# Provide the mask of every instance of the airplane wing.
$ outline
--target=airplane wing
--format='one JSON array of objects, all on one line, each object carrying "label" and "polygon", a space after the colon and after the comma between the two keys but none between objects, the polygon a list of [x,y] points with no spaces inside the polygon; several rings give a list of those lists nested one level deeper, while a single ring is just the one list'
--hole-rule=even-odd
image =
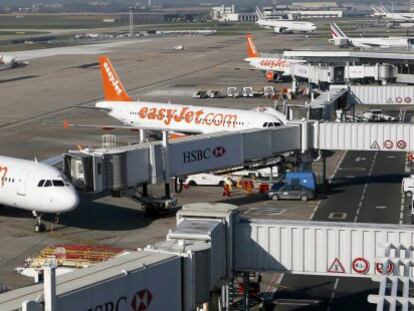
[{"label": "airplane wing", "polygon": [[[115,130],[119,129],[123,130],[127,130],[136,132],[140,130],[140,129],[153,131],[162,132],[162,129],[155,127],[132,126],[126,125],[100,125],[78,124],[74,124],[70,123],[66,120],[64,120],[64,124],[63,125],[65,129],[72,128],[90,128],[99,129],[107,131]],[[181,130],[177,131],[174,131],[174,133],[195,134],[200,134],[201,132],[202,131],[186,130]]]},{"label": "airplane wing", "polygon": [[369,43],[363,43],[363,45],[366,45],[372,47],[381,47],[382,45],[381,44]]},{"label": "airplane wing", "polygon": [[219,66],[216,68],[227,68],[237,70],[246,70],[255,71],[259,70],[260,71],[264,71],[261,69],[250,67],[245,67],[229,66]]},{"label": "airplane wing", "polygon": [[60,155],[56,156],[40,161],[41,163],[46,164],[50,166],[54,166],[62,162],[63,162],[63,155]]}]

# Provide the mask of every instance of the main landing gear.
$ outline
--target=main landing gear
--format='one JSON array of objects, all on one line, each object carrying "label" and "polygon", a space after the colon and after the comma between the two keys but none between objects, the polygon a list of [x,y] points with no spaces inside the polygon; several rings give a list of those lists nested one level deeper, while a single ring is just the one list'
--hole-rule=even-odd
[{"label": "main landing gear", "polygon": [[44,232],[46,229],[46,227],[44,223],[43,224],[41,220],[42,214],[39,212],[37,212],[33,211],[33,214],[36,218],[36,223],[34,229],[36,233]]}]

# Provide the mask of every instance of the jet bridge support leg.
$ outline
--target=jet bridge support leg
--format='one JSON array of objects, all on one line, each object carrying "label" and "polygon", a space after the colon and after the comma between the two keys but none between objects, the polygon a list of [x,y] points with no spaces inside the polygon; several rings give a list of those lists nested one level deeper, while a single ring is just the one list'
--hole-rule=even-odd
[{"label": "jet bridge support leg", "polygon": [[297,89],[298,87],[296,78],[293,76],[292,77],[292,92],[293,94],[297,94]]},{"label": "jet bridge support leg", "polygon": [[249,291],[250,287],[249,278],[250,277],[249,272],[244,272],[243,275],[243,310],[245,311],[249,311]]},{"label": "jet bridge support leg", "polygon": [[326,171],[327,170],[326,163],[326,155],[324,151],[322,151],[322,192],[325,193],[327,192],[328,182],[327,184]]},{"label": "jet bridge support leg", "polygon": [[143,129],[139,129],[140,143],[141,144],[143,144],[145,141],[145,130]]}]

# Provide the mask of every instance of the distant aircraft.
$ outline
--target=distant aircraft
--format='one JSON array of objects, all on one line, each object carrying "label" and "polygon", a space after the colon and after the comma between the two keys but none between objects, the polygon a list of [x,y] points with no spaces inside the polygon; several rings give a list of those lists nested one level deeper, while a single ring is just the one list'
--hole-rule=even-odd
[{"label": "distant aircraft", "polygon": [[335,45],[341,47],[350,47],[369,48],[378,47],[383,48],[396,47],[400,47],[411,48],[414,43],[414,38],[408,37],[372,37],[350,38],[340,29],[336,23],[330,24],[332,39],[328,40]]},{"label": "distant aircraft", "polygon": [[26,61],[17,61],[15,57],[14,56],[4,55],[0,55],[0,70],[5,70],[13,68],[19,66],[24,66],[28,64],[28,62]]},{"label": "distant aircraft", "polygon": [[109,59],[104,56],[100,56],[100,65],[103,83],[104,96],[104,100],[96,103],[95,107],[99,109],[107,111],[110,116],[122,122],[124,125],[120,126],[106,125],[85,125],[69,124],[66,120],[63,127],[89,127],[107,129],[140,129],[158,131],[165,131],[184,134],[190,134],[211,133],[225,131],[233,131],[258,128],[280,126],[287,122],[285,115],[272,108],[262,107],[252,110],[184,105],[165,103],[134,101],[127,93]]},{"label": "distant aircraft", "polygon": [[317,28],[316,25],[310,22],[297,21],[293,20],[279,19],[271,20],[267,20],[265,15],[264,15],[257,6],[256,12],[258,19],[255,23],[260,26],[267,29],[273,29],[275,33],[283,33],[306,32],[313,32]]},{"label": "distant aircraft", "polygon": [[399,12],[393,13],[395,12],[390,12],[383,6],[379,6],[373,5],[371,6],[373,10],[374,11],[373,16],[381,17],[387,19],[399,22],[410,22],[408,21],[414,22],[414,13],[406,12]]},{"label": "distant aircraft", "polygon": [[45,226],[41,221],[42,213],[50,213],[57,214],[68,212],[75,209],[79,203],[79,198],[75,189],[58,170],[53,167],[43,163],[4,156],[0,156],[0,204],[26,210],[32,211],[37,220],[35,227],[35,232],[40,232],[45,230]]},{"label": "distant aircraft", "polygon": [[291,72],[290,65],[294,63],[306,63],[306,60],[294,59],[289,59],[276,56],[261,56],[256,47],[253,41],[252,35],[250,32],[247,36],[247,58],[244,60],[250,64],[254,69],[262,71],[265,73],[266,80],[270,82],[273,81],[278,81],[282,80],[284,76],[290,76]]}]

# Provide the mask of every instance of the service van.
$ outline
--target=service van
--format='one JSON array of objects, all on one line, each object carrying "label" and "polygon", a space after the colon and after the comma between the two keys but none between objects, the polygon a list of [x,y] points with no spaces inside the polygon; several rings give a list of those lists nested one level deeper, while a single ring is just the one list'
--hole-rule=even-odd
[{"label": "service van", "polygon": [[408,196],[412,196],[414,192],[414,175],[409,176],[411,177],[407,177],[403,178],[402,183],[403,192]]}]

